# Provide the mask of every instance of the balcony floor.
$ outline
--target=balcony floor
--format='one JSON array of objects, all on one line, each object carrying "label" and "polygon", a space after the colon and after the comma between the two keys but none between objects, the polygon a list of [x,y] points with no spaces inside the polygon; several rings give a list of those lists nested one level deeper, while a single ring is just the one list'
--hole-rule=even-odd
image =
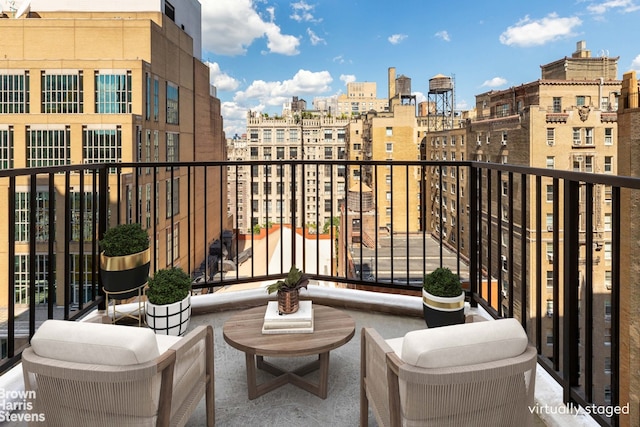
[{"label": "balcony floor", "polygon": [[[360,332],[362,327],[373,327],[385,338],[403,336],[407,331],[425,328],[424,320],[419,318],[353,310],[346,310],[356,321],[356,334],[350,342],[330,353],[329,383],[328,398],[324,400],[292,385],[288,384],[253,400],[249,400],[247,394],[245,360],[242,352],[231,347],[223,340],[222,329],[224,323],[235,311],[230,311],[194,316],[191,323],[192,327],[203,324],[211,324],[214,328],[216,426],[270,426],[277,425],[281,427],[294,426],[358,426],[359,419]],[[290,369],[315,359],[311,356],[303,358],[281,358],[274,361],[280,366]],[[193,427],[205,425],[205,413],[204,402],[201,403],[187,425]],[[369,422],[372,427],[378,425],[369,410]],[[260,371],[259,380],[268,379],[270,375]],[[317,381],[317,372],[307,376],[310,380]],[[536,417],[534,426],[546,425]]]}]

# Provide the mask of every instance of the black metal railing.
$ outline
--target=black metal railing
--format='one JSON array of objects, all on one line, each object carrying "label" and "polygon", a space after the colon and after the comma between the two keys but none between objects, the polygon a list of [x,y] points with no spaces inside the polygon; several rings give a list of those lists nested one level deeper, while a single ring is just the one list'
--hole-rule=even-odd
[{"label": "black metal railing", "polygon": [[[139,221],[151,236],[153,271],[173,264],[192,274],[194,291],[208,292],[249,282],[271,281],[286,274],[289,265],[295,264],[316,280],[369,290],[420,294],[423,275],[437,266],[449,266],[467,283],[470,304],[481,306],[495,317],[518,317],[539,353],[539,362],[563,388],[564,402],[610,406],[620,404],[619,387],[621,231],[630,225],[621,223],[620,210],[621,192],[640,190],[640,179],[477,162],[386,161],[262,161],[82,165],[0,171],[0,189],[7,198],[4,230],[10,243],[1,264],[8,288],[2,306],[2,373],[15,364],[41,321],[48,318],[75,319],[96,308],[105,308],[98,270],[99,239],[110,224]],[[615,424],[617,419],[595,414],[594,418],[602,424]]]}]

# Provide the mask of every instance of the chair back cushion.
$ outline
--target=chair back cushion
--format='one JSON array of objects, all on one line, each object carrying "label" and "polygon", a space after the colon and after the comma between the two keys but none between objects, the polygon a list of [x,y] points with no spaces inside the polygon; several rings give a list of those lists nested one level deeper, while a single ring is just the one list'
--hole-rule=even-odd
[{"label": "chair back cushion", "polygon": [[493,321],[477,322],[413,331],[406,334],[402,342],[401,359],[408,364],[424,368],[437,368],[461,366],[490,362],[517,356],[523,353],[527,347],[528,339],[524,330],[516,319],[511,318]]},{"label": "chair back cushion", "polygon": [[159,356],[159,352],[155,334],[150,329],[136,327],[85,322],[78,322],[58,320],[47,320],[38,328],[31,341],[31,345],[35,353],[41,357],[70,362],[115,366],[132,365],[144,363],[154,360]]}]

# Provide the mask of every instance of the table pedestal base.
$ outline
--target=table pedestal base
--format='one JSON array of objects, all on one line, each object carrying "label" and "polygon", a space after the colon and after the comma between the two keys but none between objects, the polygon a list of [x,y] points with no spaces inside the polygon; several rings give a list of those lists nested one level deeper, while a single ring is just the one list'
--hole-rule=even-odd
[{"label": "table pedestal base", "polygon": [[[246,361],[248,392],[248,396],[250,400],[254,399],[266,393],[289,383],[307,391],[323,399],[326,399],[328,390],[329,352],[318,354],[318,359],[290,372],[282,369],[264,360],[262,356],[246,353]],[[257,385],[257,368],[276,376],[274,378]],[[303,378],[306,375],[319,369],[319,382],[315,384]]]}]

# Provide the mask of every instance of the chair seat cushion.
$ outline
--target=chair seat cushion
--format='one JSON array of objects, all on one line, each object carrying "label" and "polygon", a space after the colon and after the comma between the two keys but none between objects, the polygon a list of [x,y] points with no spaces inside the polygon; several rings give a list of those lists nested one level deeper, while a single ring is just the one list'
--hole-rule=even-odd
[{"label": "chair seat cushion", "polygon": [[[512,318],[493,321],[477,322],[413,331],[407,333],[403,338],[400,357],[405,363],[424,368],[437,368],[463,366],[494,361],[517,356],[523,353],[527,347],[528,339],[526,333],[517,320]],[[395,343],[392,347],[396,351],[400,343]]]},{"label": "chair seat cushion", "polygon": [[31,341],[31,345],[35,353],[42,357],[70,362],[116,366],[133,365],[152,361],[160,355],[155,335],[151,329],[143,328],[85,322],[78,322],[58,320],[47,320],[38,328]]}]

